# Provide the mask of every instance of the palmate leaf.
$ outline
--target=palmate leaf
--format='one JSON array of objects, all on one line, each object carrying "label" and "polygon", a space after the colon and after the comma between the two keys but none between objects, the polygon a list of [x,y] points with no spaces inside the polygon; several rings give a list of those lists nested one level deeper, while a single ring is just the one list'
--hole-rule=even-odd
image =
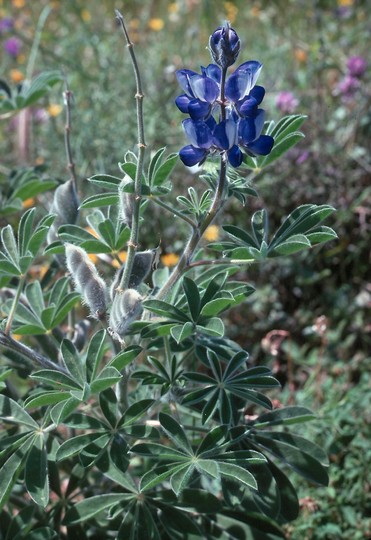
[{"label": "palmate leaf", "polygon": [[33,419],[17,402],[8,397],[4,395],[0,394],[0,417],[4,422],[18,424],[26,426],[35,430],[39,430],[39,425]]},{"label": "palmate leaf", "polygon": [[100,495],[88,498],[79,502],[67,511],[66,515],[62,523],[67,526],[86,521],[96,516],[102,512],[109,509],[118,504],[124,501],[128,498],[125,494],[100,494]]}]

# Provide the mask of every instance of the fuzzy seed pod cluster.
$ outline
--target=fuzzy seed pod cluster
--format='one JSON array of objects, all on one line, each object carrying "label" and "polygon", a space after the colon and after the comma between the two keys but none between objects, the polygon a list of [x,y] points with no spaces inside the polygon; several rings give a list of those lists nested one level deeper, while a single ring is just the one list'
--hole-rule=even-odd
[{"label": "fuzzy seed pod cluster", "polygon": [[73,279],[77,291],[81,293],[84,301],[90,310],[90,315],[97,319],[101,319],[104,315],[106,311],[106,284],[99,275],[95,266],[90,260],[86,252],[80,247],[68,243],[65,247],[66,249],[66,261],[67,267]]},{"label": "fuzzy seed pod cluster", "polygon": [[123,222],[127,227],[131,229],[132,223],[133,210],[134,194],[130,193],[124,191],[125,186],[132,182],[132,179],[127,175],[125,175],[121,182],[119,186],[119,190],[118,190],[120,202],[120,217]]},{"label": "fuzzy seed pod cluster", "polygon": [[78,215],[79,202],[73,181],[70,179],[55,190],[53,202],[49,212],[56,215],[55,219],[49,230],[47,237],[48,244],[58,240],[58,228],[65,224],[73,224],[76,222]]},{"label": "fuzzy seed pod cluster", "polygon": [[[129,281],[128,288],[131,289],[136,289],[146,278],[149,274],[152,268],[156,252],[156,250],[147,250],[142,252],[137,252],[135,255],[132,269]],[[113,299],[119,286],[125,267],[124,264],[117,272],[111,286],[111,298]]]},{"label": "fuzzy seed pod cluster", "polygon": [[115,295],[112,305],[109,320],[109,325],[112,331],[119,336],[122,337],[127,333],[128,328],[132,322],[140,316],[142,312],[142,296],[134,289],[128,289]]}]

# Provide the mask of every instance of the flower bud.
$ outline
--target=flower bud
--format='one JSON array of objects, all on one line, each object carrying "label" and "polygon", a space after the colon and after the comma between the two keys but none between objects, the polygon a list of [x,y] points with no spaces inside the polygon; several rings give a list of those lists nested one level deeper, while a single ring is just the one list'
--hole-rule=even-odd
[{"label": "flower bud", "polygon": [[83,249],[72,244],[66,244],[66,261],[67,267],[73,278],[76,290],[81,293],[84,301],[89,307],[91,316],[98,319],[102,318],[106,310],[106,284],[99,275],[94,265],[90,260],[87,254]]},{"label": "flower bud", "polygon": [[120,206],[120,215],[121,219],[127,227],[131,229],[132,224],[133,208],[133,203],[134,193],[129,193],[124,191],[124,187],[128,184],[132,182],[131,178],[127,175],[125,175],[120,184],[118,192],[119,192]]},{"label": "flower bud", "polygon": [[69,180],[61,185],[55,190],[53,202],[50,211],[51,214],[56,214],[56,217],[48,232],[47,239],[48,243],[52,243],[58,239],[58,228],[65,224],[73,224],[77,221],[79,202],[74,184],[72,180]]},{"label": "flower bud", "polygon": [[116,294],[112,304],[109,320],[109,325],[112,331],[122,338],[127,332],[128,328],[133,321],[139,317],[142,312],[142,296],[134,289],[127,289],[125,292]]},{"label": "flower bud", "polygon": [[234,29],[230,27],[228,22],[224,26],[218,27],[210,37],[209,46],[213,61],[222,68],[227,68],[232,65],[233,65],[237,58],[240,50],[240,40]]},{"label": "flower bud", "polygon": [[[138,252],[135,255],[132,269],[129,281],[128,288],[134,289],[138,287],[148,275],[150,272],[155,258],[156,250],[146,250],[148,251]],[[111,298],[114,298],[117,289],[119,285],[125,268],[125,263],[117,272],[111,286]]]}]

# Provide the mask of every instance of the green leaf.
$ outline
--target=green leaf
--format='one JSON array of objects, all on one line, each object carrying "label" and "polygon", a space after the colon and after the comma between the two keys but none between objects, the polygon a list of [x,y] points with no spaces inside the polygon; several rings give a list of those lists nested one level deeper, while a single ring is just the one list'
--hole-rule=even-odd
[{"label": "green leaf", "polygon": [[178,160],[178,154],[170,154],[160,166],[156,168],[151,184],[153,186],[158,186],[164,183],[167,179],[171,173],[175,166]]},{"label": "green leaf", "polygon": [[99,194],[91,196],[84,200],[80,207],[81,208],[99,208],[105,206],[115,205],[118,203],[119,199],[117,192],[108,192],[110,193]]},{"label": "green leaf", "polygon": [[313,245],[326,242],[332,240],[339,238],[336,233],[332,228],[325,226],[321,226],[311,230],[311,232],[307,233],[306,236],[309,241]]},{"label": "green leaf", "polygon": [[127,348],[119,353],[110,361],[108,365],[114,367],[119,371],[121,371],[127,366],[139,355],[143,348],[134,345]]},{"label": "green leaf", "polygon": [[106,174],[97,174],[87,179],[91,182],[101,187],[111,189],[117,189],[120,184],[121,180],[121,178]]},{"label": "green leaf", "polygon": [[85,366],[82,361],[81,356],[72,342],[68,339],[63,339],[60,348],[60,353],[63,359],[64,364],[72,376],[75,381],[81,386],[85,383]]},{"label": "green leaf", "polygon": [[253,435],[253,439],[261,446],[283,461],[303,477],[317,484],[327,486],[329,480],[327,472],[323,465],[309,454],[285,442],[275,439],[273,440],[259,432]]},{"label": "green leaf", "polygon": [[64,389],[70,389],[72,390],[81,389],[81,385],[68,375],[56,370],[43,369],[45,370],[40,370],[29,376],[34,379],[42,382],[57,388]]},{"label": "green leaf", "polygon": [[28,493],[35,503],[44,508],[46,507],[49,501],[48,467],[47,464],[47,455],[44,443],[43,433],[39,433],[34,439],[34,442],[28,454],[25,466],[25,483]]},{"label": "green leaf", "polygon": [[291,425],[310,421],[316,418],[313,412],[308,409],[304,407],[296,406],[279,408],[267,413],[261,415],[253,422],[255,428],[277,425]]},{"label": "green leaf", "polygon": [[18,240],[20,255],[26,255],[28,247],[29,242],[31,238],[33,230],[33,226],[36,209],[35,208],[31,208],[23,214],[20,220],[18,230]]},{"label": "green leaf", "polygon": [[0,395],[0,418],[2,418],[4,422],[24,425],[32,428],[38,431],[39,426],[27,412],[16,402],[10,398],[1,394]]},{"label": "green leaf", "polygon": [[189,308],[193,321],[197,321],[199,315],[200,309],[200,304],[201,302],[200,297],[199,290],[195,282],[189,278],[185,277],[183,279],[183,287],[187,300]]},{"label": "green leaf", "polygon": [[257,483],[253,475],[248,471],[242,467],[233,463],[219,462],[219,469],[222,476],[234,481],[242,484],[248,487],[253,489],[257,489]]},{"label": "green leaf", "polygon": [[63,524],[68,526],[88,520],[105,510],[107,510],[125,500],[125,495],[121,494],[100,494],[100,495],[88,498],[79,502],[74,506],[68,510],[64,519]]},{"label": "green leaf", "polygon": [[29,396],[25,401],[25,407],[29,408],[42,407],[49,405],[53,405],[62,401],[66,401],[71,395],[67,392],[47,391],[43,390],[43,392],[35,396]]},{"label": "green leaf", "polygon": [[209,319],[206,323],[201,326],[202,325],[197,325],[197,328],[201,333],[212,336],[218,336],[222,337],[224,334],[224,326],[223,321],[219,318],[214,317],[214,318]]},{"label": "green leaf", "polygon": [[194,466],[192,463],[191,465],[187,464],[172,474],[171,479],[171,486],[174,492],[177,496],[181,493],[188,484],[191,478],[192,474],[194,470]]},{"label": "green leaf", "polygon": [[0,512],[7,502],[13,487],[22,471],[26,459],[27,453],[34,440],[34,436],[32,433],[26,440],[9,458],[0,469]]},{"label": "green leaf", "polygon": [[71,457],[79,453],[86,447],[92,443],[96,441],[102,437],[102,433],[87,433],[73,437],[63,442],[57,451],[56,456],[57,461],[62,461]]},{"label": "green leaf", "polygon": [[140,491],[142,492],[147,491],[160,484],[178,471],[184,469],[184,464],[179,464],[174,466],[163,468],[163,467],[151,470],[144,474],[141,479],[140,484]]},{"label": "green leaf", "polygon": [[109,388],[99,394],[99,401],[100,407],[106,419],[112,427],[116,427],[117,423],[118,415],[119,411],[118,406],[118,401],[115,393],[112,388]]},{"label": "green leaf", "polygon": [[12,226],[8,225],[2,229],[1,234],[1,238],[3,247],[9,260],[13,263],[15,267],[19,267],[19,254],[17,245]]},{"label": "green leaf", "polygon": [[166,147],[161,147],[155,154],[152,158],[149,165],[148,172],[148,181],[151,186],[153,183],[154,174],[155,172],[158,168],[162,161],[162,157],[166,149]]},{"label": "green leaf", "polygon": [[297,252],[311,247],[311,243],[305,235],[301,234],[296,234],[286,239],[284,242],[276,244],[272,252],[273,255],[289,255]]},{"label": "green leaf", "polygon": [[206,303],[202,308],[201,313],[200,313],[202,317],[213,317],[225,310],[233,304],[233,299],[229,298],[216,298]]},{"label": "green leaf", "polygon": [[112,386],[121,380],[122,376],[120,372],[115,368],[111,366],[105,366],[102,370],[98,375],[91,383],[90,387],[92,393],[98,393],[103,391]]},{"label": "green leaf", "polygon": [[69,399],[63,402],[56,404],[51,410],[50,414],[51,418],[56,425],[58,425],[64,421],[80,404],[80,400],[79,400],[74,397],[70,397]]},{"label": "green leaf", "polygon": [[268,134],[272,136],[276,139],[280,140],[285,137],[288,133],[296,132],[302,125],[308,116],[302,115],[292,115],[286,116],[280,119],[277,123],[271,122],[266,132]]},{"label": "green leaf", "polygon": [[143,303],[143,307],[148,310],[162,316],[175,321],[180,322],[186,322],[190,321],[189,317],[179,309],[172,305],[166,302],[159,300],[148,300]]},{"label": "green leaf", "polygon": [[188,322],[183,325],[172,326],[170,330],[171,335],[173,338],[178,344],[193,334],[195,330],[194,324],[190,322]]},{"label": "green leaf", "polygon": [[120,420],[118,425],[121,427],[125,427],[129,426],[135,422],[139,418],[144,415],[144,414],[156,401],[152,399],[145,399],[137,402],[131,405],[125,412]]},{"label": "green leaf", "polygon": [[251,221],[253,236],[257,246],[260,246],[263,241],[267,241],[268,225],[268,215],[266,209],[261,210],[257,211],[253,214]]},{"label": "green leaf", "polygon": [[[105,351],[106,331],[103,329],[95,333],[90,340],[86,356],[85,366],[86,370],[86,380],[89,382],[95,378],[98,370],[99,365],[103,358]],[[112,365],[112,361],[110,364]]]},{"label": "green leaf", "polygon": [[167,434],[179,448],[188,453],[192,454],[192,449],[187,437],[182,427],[174,418],[169,415],[165,413],[159,413],[159,420],[161,425]]},{"label": "green leaf", "polygon": [[264,158],[259,164],[259,168],[265,167],[275,161],[284,154],[291,148],[297,144],[300,140],[304,138],[304,134],[300,132],[293,132],[288,134],[278,141],[277,138],[269,155]]}]

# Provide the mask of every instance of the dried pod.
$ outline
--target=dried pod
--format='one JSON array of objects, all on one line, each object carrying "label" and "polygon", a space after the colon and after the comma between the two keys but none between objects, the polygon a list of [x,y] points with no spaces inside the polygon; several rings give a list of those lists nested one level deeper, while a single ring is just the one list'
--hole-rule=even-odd
[{"label": "dried pod", "polygon": [[55,190],[53,202],[49,212],[56,215],[55,219],[49,230],[47,238],[48,243],[52,243],[58,239],[58,228],[65,224],[73,224],[77,221],[79,202],[74,184],[72,180],[69,180],[61,185]]},{"label": "dried pod", "polygon": [[143,309],[142,306],[142,296],[134,289],[128,289],[122,293],[116,294],[112,306],[109,319],[109,325],[113,331],[121,337],[125,335],[131,323],[141,315]]},{"label": "dried pod", "polygon": [[102,318],[106,310],[106,284],[99,275],[94,265],[90,260],[87,254],[83,249],[72,244],[66,244],[66,261],[67,267],[71,274],[77,291],[81,293],[84,301],[89,307],[91,316],[98,319]]},{"label": "dried pod", "polygon": [[130,183],[132,183],[132,179],[127,175],[125,175],[121,182],[118,190],[120,202],[120,217],[124,224],[131,229],[132,223],[133,210],[134,194],[130,193],[124,191],[124,187]]},{"label": "dried pod", "polygon": [[[149,274],[152,268],[154,260],[156,254],[156,250],[146,250],[148,251],[138,252],[135,255],[132,269],[129,281],[128,288],[133,289],[137,288]],[[124,264],[117,272],[111,286],[111,298],[113,299],[119,286],[125,267]]]}]

